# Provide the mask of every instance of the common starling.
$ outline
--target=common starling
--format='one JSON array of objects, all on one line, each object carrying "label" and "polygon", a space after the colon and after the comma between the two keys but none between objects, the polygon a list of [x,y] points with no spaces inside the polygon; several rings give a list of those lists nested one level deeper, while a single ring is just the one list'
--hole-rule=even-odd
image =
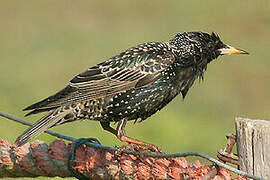
[{"label": "common starling", "polygon": [[[28,115],[48,111],[48,113],[16,139],[16,143],[19,147],[48,129],[54,126],[77,120],[86,119],[99,121],[104,130],[107,130],[115,135],[122,141],[136,144],[150,148],[157,151],[157,147],[151,144],[140,141],[126,136],[124,129],[128,120],[142,121],[146,119],[168,104],[175,97],[181,92],[183,99],[197,77],[202,78],[208,64],[219,56],[227,54],[248,54],[247,52],[224,44],[215,33],[209,34],[201,32],[186,32],[177,34],[168,42],[152,42],[146,43],[130,48],[123,52],[109,59],[90,68],[74,77],[65,88],[53,95],[24,109],[25,110],[33,110]],[[113,129],[110,125],[111,122],[118,122],[117,128]]]}]

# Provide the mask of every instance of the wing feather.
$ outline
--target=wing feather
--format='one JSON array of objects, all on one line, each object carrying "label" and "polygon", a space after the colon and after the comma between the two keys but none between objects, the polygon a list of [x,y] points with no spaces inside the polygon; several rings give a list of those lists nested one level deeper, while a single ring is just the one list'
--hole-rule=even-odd
[{"label": "wing feather", "polygon": [[40,102],[28,107],[27,109],[42,109],[56,107],[69,103],[99,98],[108,96],[134,88],[139,88],[152,83],[158,79],[163,71],[175,62],[175,55],[169,51],[163,51],[166,46],[164,43],[157,44],[162,48],[154,50],[150,47],[154,45],[150,43],[151,44],[143,44],[134,48],[132,48],[106,61],[88,69],[73,78],[65,89],[61,90],[66,94],[61,93],[60,92]]}]

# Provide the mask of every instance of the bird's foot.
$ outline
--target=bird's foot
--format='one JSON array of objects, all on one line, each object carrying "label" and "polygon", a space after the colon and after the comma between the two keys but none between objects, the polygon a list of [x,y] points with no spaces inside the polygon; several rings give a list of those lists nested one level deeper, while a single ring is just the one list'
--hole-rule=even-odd
[{"label": "bird's foot", "polygon": [[117,152],[121,153],[120,154],[125,151],[138,152],[146,151],[151,152],[148,148],[147,150],[145,147],[135,144],[129,143],[128,144],[118,148]]},{"label": "bird's foot", "polygon": [[157,146],[152,144],[148,144],[146,147],[153,152],[159,153],[163,153]]},{"label": "bird's foot", "polygon": [[127,136],[120,136],[119,138],[121,141],[126,142],[130,144],[133,144],[139,146],[144,147],[152,151],[152,152],[161,153],[163,152],[156,146],[157,145],[152,144],[137,140],[138,139],[134,139]]},{"label": "bird's foot", "polygon": [[[137,158],[142,158],[143,160],[143,156],[144,157],[148,154],[152,153],[153,151],[153,149],[151,149],[144,147],[140,145],[128,143],[128,144],[121,147],[119,147],[117,151],[115,151],[114,156],[117,161],[121,155],[125,153],[131,152],[135,152],[138,153]],[[163,153],[157,148],[160,151],[155,151],[153,152],[159,153]]]},{"label": "bird's foot", "polygon": [[120,157],[120,155],[128,151],[133,152],[139,152],[143,150],[143,149],[142,147],[135,144],[133,144],[127,143],[129,144],[120,147],[119,146],[117,151],[115,151],[115,157]]}]

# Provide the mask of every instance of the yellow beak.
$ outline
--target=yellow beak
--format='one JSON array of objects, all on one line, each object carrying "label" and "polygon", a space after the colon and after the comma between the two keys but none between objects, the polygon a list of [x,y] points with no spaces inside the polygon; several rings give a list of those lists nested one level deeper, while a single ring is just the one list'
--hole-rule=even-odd
[{"label": "yellow beak", "polygon": [[220,51],[220,54],[223,55],[239,54],[249,54],[249,53],[243,50],[236,48],[235,48],[231,46],[227,45],[225,46],[227,47],[217,50]]}]

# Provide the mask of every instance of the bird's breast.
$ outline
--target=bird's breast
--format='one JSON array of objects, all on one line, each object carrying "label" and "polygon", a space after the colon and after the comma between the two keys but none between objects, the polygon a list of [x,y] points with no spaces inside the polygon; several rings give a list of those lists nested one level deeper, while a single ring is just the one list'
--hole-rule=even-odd
[{"label": "bird's breast", "polygon": [[193,74],[191,69],[187,69],[181,70],[172,68],[165,72],[164,72],[160,78],[151,84],[145,87],[140,88],[136,88],[123,92],[117,94],[112,97],[107,107],[106,115],[109,121],[118,121],[124,118],[130,120],[134,120],[139,118],[143,120],[147,118],[156,112],[164,107],[175,97],[184,89],[194,83],[190,80]]}]

